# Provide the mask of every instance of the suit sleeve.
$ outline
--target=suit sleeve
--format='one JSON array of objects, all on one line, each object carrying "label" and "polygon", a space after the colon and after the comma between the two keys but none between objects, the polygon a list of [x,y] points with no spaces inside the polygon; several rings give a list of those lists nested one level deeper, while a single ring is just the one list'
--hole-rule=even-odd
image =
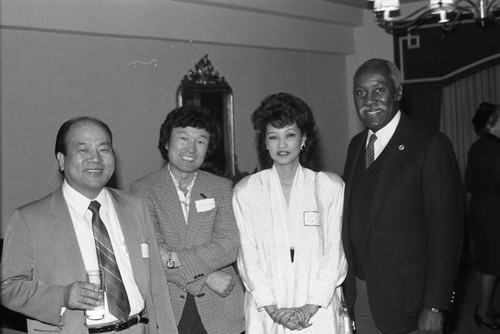
[{"label": "suit sleeve", "polygon": [[40,321],[57,326],[61,326],[60,321],[61,308],[63,307],[63,302],[65,286],[59,285],[54,285],[37,279],[36,275],[35,260],[36,255],[34,241],[36,237],[31,232],[27,222],[21,211],[16,210],[10,220],[7,229],[4,243],[0,275],[1,275],[1,300],[3,305],[10,309]]},{"label": "suit sleeve", "polygon": [[[222,188],[222,196],[216,203],[216,207],[217,213],[215,218],[214,227],[210,241],[190,248],[177,249],[176,252],[182,265],[181,268],[164,270],[169,282],[173,283],[188,292],[194,295],[200,294],[204,286],[208,275],[213,272],[221,269],[230,265],[235,261],[239,247],[239,236],[232,208],[231,199],[232,190],[229,183]],[[148,206],[158,243],[160,247],[165,244],[159,226],[160,223],[157,216],[155,207],[157,204],[152,198],[149,192],[149,188],[144,187],[138,183],[132,183],[130,190],[143,198]]]},{"label": "suit sleeve", "polygon": [[252,219],[252,215],[247,204],[249,200],[245,193],[249,191],[245,187],[247,179],[243,179],[235,188],[233,198],[234,210],[238,227],[240,232],[241,246],[237,262],[240,275],[246,288],[251,294],[256,303],[257,310],[261,310],[268,305],[278,305],[274,292],[274,288],[269,278],[263,269],[265,267],[261,260],[258,249]]},{"label": "suit sleeve", "polygon": [[232,207],[232,190],[229,183],[222,188],[223,193],[216,207],[217,211],[214,224],[214,228],[212,232],[212,237],[210,241],[190,248],[185,248],[177,251],[178,256],[182,264],[181,270],[188,283],[194,282],[198,279],[204,279],[207,275],[230,265],[235,262],[240,244],[239,235]]},{"label": "suit sleeve", "polygon": [[152,223],[149,216],[148,211],[145,205],[143,205],[142,209],[144,220],[144,225],[146,233],[146,237],[150,245],[150,280],[151,284],[149,293],[151,294],[152,301],[152,305],[148,305],[148,314],[155,313],[156,324],[149,324],[151,333],[177,333],[177,328],[171,304],[169,291],[157,242]]},{"label": "suit sleeve", "polygon": [[[168,248],[163,239],[159,226],[160,222],[156,213],[156,207],[154,201],[149,193],[150,189],[141,185],[139,182],[133,182],[130,187],[130,192],[135,194],[141,197],[147,206],[154,232],[158,249],[163,246]],[[178,274],[179,269],[167,269],[160,256],[160,260],[163,274],[166,275],[169,282],[173,283],[182,289],[194,295],[198,295],[204,285],[204,281],[199,280],[190,284],[186,280],[183,275]]]},{"label": "suit sleeve", "polygon": [[150,216],[151,221],[153,226],[156,238],[158,243],[160,242],[160,238],[161,234],[159,227],[158,216],[157,218],[155,207],[152,198],[143,189],[137,182],[135,182],[131,184],[130,189],[129,189],[131,193],[135,194],[142,198],[145,203],[146,203]]},{"label": "suit sleeve", "polygon": [[465,200],[463,188],[459,171],[454,152],[450,142],[442,133],[433,137],[430,142],[423,163],[422,186],[425,226],[428,238],[426,255],[428,266],[426,273],[425,290],[423,300],[423,304],[430,307],[436,307],[442,309],[451,309],[451,298],[462,252],[464,220],[465,214],[464,208]]},{"label": "suit sleeve", "polygon": [[324,229],[323,236],[325,246],[325,250],[322,255],[320,267],[316,274],[314,283],[308,294],[306,303],[318,305],[324,308],[329,306],[334,294],[335,290],[343,281],[347,273],[347,264],[341,239],[342,215],[344,196],[344,183],[340,178],[330,174],[330,180],[321,179],[322,176],[320,172],[316,181],[318,192],[318,202],[320,207],[320,211],[324,216],[321,223]]}]

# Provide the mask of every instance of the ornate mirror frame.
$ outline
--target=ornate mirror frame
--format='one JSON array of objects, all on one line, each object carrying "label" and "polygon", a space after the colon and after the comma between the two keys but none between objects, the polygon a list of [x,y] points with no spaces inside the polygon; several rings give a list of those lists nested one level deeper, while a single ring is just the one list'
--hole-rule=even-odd
[{"label": "ornate mirror frame", "polygon": [[222,132],[222,138],[214,153],[206,159],[201,168],[218,175],[232,178],[236,174],[235,161],[234,129],[233,106],[233,93],[231,88],[224,77],[220,77],[218,72],[215,70],[206,54],[195,66],[195,70],[189,70],[188,74],[184,76],[177,90],[177,107],[189,104],[201,106],[209,110],[220,123]]}]

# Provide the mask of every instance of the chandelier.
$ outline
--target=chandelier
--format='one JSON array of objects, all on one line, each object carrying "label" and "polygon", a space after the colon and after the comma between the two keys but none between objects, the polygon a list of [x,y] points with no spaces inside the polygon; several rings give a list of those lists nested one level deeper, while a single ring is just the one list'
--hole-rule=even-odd
[{"label": "chandelier", "polygon": [[385,30],[391,33],[398,31],[405,31],[426,22],[433,22],[437,21],[445,30],[450,31],[459,23],[462,18],[467,17],[472,18],[483,27],[493,23],[500,23],[500,0],[430,0],[429,4],[404,17],[400,15],[400,0],[367,0],[367,4],[369,9],[373,10],[376,19]]}]

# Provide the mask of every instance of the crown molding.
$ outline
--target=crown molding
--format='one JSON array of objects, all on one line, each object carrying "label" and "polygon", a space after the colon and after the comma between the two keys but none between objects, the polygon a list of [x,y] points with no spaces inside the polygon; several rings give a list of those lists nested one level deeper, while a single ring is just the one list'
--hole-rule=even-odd
[{"label": "crown molding", "polygon": [[69,33],[181,41],[192,43],[208,43],[249,47],[254,47],[340,54],[349,54],[354,51],[353,28],[362,24],[363,10],[319,0],[239,0],[236,5],[234,0],[159,0],[87,0],[83,1],[69,0],[1,0],[0,27],[14,29],[30,29],[64,33]]}]

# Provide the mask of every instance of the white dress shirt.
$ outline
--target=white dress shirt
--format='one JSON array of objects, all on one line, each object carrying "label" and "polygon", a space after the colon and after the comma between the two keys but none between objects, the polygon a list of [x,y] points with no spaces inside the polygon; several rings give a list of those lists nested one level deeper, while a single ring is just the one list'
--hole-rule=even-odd
[{"label": "white dress shirt", "polygon": [[[111,196],[105,187],[95,199],[101,204],[99,214],[108,231],[122,279],[127,293],[131,309],[130,315],[135,315],[142,311],[144,307],[144,301],[136,283],[135,282],[126,244],[122,231],[113,203]],[[97,255],[92,227],[92,214],[88,207],[91,201],[74,189],[64,180],[62,187],[63,195],[68,206],[85,267],[87,271],[99,269]],[[117,321],[118,319],[108,312],[107,303],[105,301],[105,315],[103,319],[99,320],[91,320],[87,319],[87,324],[93,326]]]},{"label": "white dress shirt", "polygon": [[[395,132],[396,129],[401,117],[401,113],[402,112],[398,111],[391,121],[387,125],[380,129],[375,133],[377,138],[374,144],[374,160],[378,159],[377,158],[385,148]],[[375,132],[369,129],[366,144],[367,147],[370,136]]]},{"label": "white dress shirt", "polygon": [[190,183],[187,187],[187,191],[186,194],[183,192],[177,179],[173,174],[170,169],[170,165],[167,165],[169,171],[171,176],[181,203],[181,205],[186,224],[188,223],[189,208],[190,204],[191,196],[191,192],[197,173],[195,175]]}]

